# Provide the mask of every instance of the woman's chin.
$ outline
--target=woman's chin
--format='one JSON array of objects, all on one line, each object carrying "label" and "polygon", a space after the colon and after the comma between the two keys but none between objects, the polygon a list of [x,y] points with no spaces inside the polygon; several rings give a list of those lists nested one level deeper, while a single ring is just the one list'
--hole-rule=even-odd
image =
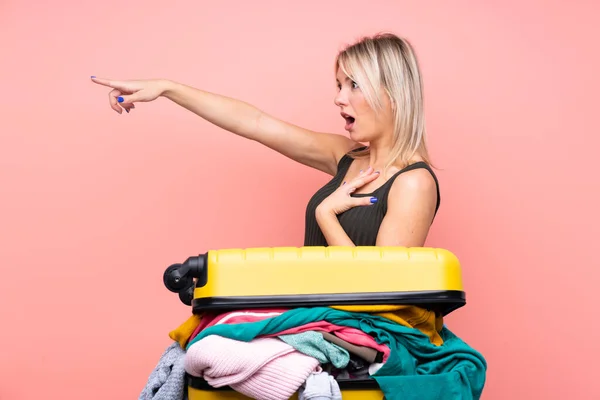
[{"label": "woman's chin", "polygon": [[360,143],[368,142],[371,140],[370,139],[364,135],[362,135],[358,132],[351,130],[349,133],[349,138],[356,142],[362,142]]}]

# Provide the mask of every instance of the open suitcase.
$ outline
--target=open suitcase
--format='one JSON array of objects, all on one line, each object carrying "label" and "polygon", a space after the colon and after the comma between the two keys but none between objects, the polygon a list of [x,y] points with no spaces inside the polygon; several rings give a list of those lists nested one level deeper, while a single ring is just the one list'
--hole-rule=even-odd
[{"label": "open suitcase", "polygon": [[[169,266],[164,273],[164,284],[170,291],[178,293],[182,302],[191,307],[194,314],[218,310],[223,312],[247,308],[283,308],[364,305],[413,305],[432,310],[441,317],[465,305],[460,263],[452,253],[444,249],[391,247],[292,247],[212,250],[197,256],[189,257],[185,262]],[[343,400],[382,400],[383,394],[373,379],[338,380]],[[230,388],[214,388],[201,378],[187,375],[188,400],[213,399],[248,399]]]}]

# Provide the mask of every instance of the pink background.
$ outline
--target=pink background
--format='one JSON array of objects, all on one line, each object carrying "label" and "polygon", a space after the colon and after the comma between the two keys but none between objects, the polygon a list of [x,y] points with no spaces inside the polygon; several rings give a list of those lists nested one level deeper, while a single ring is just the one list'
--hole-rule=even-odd
[{"label": "pink background", "polygon": [[242,99],[280,117],[311,128],[343,133],[343,123],[333,103],[335,88],[332,63],[338,47],[362,35],[388,29],[409,38],[417,48],[424,74],[430,145],[442,187],[442,205],[427,244],[452,250],[462,261],[469,305],[447,318],[448,327],[485,355],[489,368],[483,399],[591,399],[600,397],[597,358],[600,354],[594,290],[599,282],[598,154],[599,32],[595,19],[600,12],[599,2],[519,1],[373,1],[308,1],[292,3],[277,1],[126,1],[29,3],[5,0],[0,4],[0,263],[3,272],[0,281],[0,399],[136,399],[168,341],[167,333],[187,317],[189,310],[162,286],[162,273],[168,265],[212,248],[302,245],[305,202],[329,177],[294,163],[265,148],[222,131],[164,100],[139,105],[133,114],[119,116],[109,108],[105,89],[89,82],[89,75],[117,78],[165,77]]}]

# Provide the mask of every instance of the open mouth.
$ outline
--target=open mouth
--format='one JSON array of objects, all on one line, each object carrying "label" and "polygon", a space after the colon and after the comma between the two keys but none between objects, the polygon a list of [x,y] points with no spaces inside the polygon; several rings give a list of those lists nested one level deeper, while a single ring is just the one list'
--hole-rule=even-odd
[{"label": "open mouth", "polygon": [[349,131],[353,126],[355,122],[355,118],[352,116],[348,114],[342,112],[341,115],[345,120],[346,121],[345,130]]}]

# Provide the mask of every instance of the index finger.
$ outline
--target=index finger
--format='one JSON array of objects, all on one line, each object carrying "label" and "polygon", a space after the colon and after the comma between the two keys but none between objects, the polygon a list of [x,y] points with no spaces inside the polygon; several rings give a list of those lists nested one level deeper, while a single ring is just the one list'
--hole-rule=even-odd
[{"label": "index finger", "polygon": [[98,78],[92,75],[91,80],[94,82],[101,85],[113,88],[120,89],[122,85],[122,83],[118,81],[109,80],[109,79]]}]

